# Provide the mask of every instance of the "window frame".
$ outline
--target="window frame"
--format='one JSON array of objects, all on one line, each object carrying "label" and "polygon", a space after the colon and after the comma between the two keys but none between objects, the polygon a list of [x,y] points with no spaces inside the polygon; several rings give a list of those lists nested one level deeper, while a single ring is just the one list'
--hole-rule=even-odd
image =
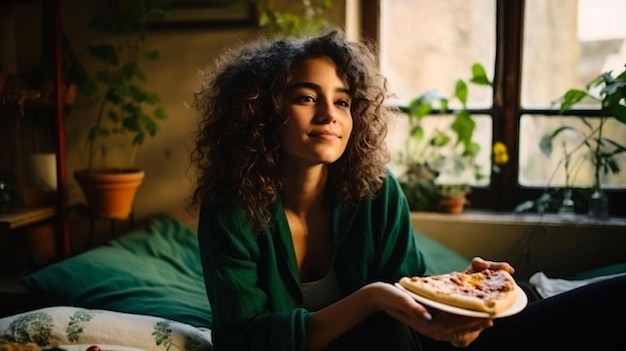
[{"label": "window frame", "polygon": [[[509,163],[498,173],[491,172],[491,185],[484,187],[476,187],[472,189],[471,201],[473,209],[501,212],[512,212],[516,206],[525,201],[537,199],[545,191],[544,187],[521,186],[518,181],[519,165],[519,124],[522,115],[534,115],[566,117],[556,109],[526,109],[521,106],[521,88],[525,1],[496,0],[496,51],[494,63],[493,92],[492,106],[488,109],[469,109],[472,113],[483,112],[492,116],[493,140],[504,142],[507,147],[509,155]],[[380,0],[361,0],[361,38],[376,45],[380,40]],[[610,216],[626,217],[626,206],[619,206],[615,204],[626,203],[626,188],[618,189],[610,188],[605,190],[609,199]],[[583,110],[575,109],[565,114],[594,117],[600,116],[600,110]],[[626,167],[621,171],[626,173]]]}]

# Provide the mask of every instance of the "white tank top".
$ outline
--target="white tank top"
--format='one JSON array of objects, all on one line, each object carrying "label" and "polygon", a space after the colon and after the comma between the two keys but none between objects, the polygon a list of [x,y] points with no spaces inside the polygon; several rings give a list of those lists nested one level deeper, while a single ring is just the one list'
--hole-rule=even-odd
[{"label": "white tank top", "polygon": [[339,300],[341,296],[337,280],[333,270],[331,269],[324,277],[319,280],[311,282],[301,283],[301,291],[303,295],[303,304],[305,309],[312,311],[316,311],[329,305]]}]

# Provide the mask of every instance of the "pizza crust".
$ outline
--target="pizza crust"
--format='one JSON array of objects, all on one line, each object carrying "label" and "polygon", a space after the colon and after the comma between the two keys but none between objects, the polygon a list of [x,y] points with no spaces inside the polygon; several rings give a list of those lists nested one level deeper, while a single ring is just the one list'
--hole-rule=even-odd
[{"label": "pizza crust", "polygon": [[434,301],[448,305],[491,314],[498,314],[506,310],[516,301],[517,295],[516,284],[512,276],[506,271],[487,271],[468,273],[454,272],[426,277],[404,277],[398,282],[401,286],[414,293]]}]

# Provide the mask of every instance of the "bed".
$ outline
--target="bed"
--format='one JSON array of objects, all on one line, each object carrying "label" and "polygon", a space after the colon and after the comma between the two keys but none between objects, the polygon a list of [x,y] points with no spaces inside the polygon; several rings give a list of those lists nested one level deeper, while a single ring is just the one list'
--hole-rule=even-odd
[{"label": "bed", "polygon": [[[116,345],[117,349],[132,348],[143,350],[212,350],[211,333],[212,317],[202,274],[195,229],[196,219],[182,211],[155,216],[144,226],[117,237],[106,244],[46,267],[20,279],[33,301],[33,308],[0,319],[0,342],[35,343],[41,346],[64,345],[71,349],[84,350],[90,345]],[[466,268],[469,261],[430,238],[417,233],[417,238],[427,260],[428,274],[442,273]]]}]

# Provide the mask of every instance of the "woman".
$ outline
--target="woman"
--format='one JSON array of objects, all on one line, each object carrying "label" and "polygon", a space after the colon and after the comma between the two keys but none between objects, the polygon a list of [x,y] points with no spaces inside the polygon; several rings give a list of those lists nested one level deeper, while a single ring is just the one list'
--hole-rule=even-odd
[{"label": "woman", "polygon": [[[383,103],[386,96],[385,79],[377,72],[375,56],[366,45],[346,41],[340,32],[334,31],[320,37],[248,43],[223,55],[216,65],[204,71],[204,84],[196,94],[195,106],[201,117],[193,158],[199,173],[193,202],[201,204],[199,238],[207,291],[214,315],[213,336],[217,350],[338,350],[362,348],[369,350],[443,350],[461,346],[477,346],[485,338],[480,350],[501,350],[503,344],[499,337],[529,339],[515,323],[517,315],[508,326],[504,321],[433,313],[391,284],[404,276],[425,274],[424,260],[416,244],[406,200],[395,178],[384,168],[389,159],[384,140],[390,111]],[[508,263],[497,263],[475,258],[469,270],[496,269],[514,270]],[[501,331],[488,337],[486,329],[495,324]],[[521,345],[504,341],[508,349]]]}]

